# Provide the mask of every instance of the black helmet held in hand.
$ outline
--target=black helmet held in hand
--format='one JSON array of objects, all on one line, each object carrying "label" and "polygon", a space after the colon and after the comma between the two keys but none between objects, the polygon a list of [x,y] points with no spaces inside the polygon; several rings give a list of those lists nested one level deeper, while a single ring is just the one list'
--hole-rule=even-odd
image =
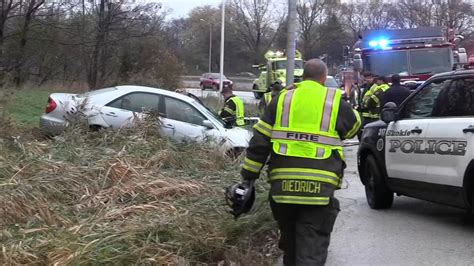
[{"label": "black helmet held in hand", "polygon": [[244,182],[237,184],[231,186],[226,189],[226,199],[227,203],[231,208],[230,213],[234,215],[234,218],[238,218],[242,214],[249,212],[251,209],[255,200],[255,194],[254,181],[244,181]]}]

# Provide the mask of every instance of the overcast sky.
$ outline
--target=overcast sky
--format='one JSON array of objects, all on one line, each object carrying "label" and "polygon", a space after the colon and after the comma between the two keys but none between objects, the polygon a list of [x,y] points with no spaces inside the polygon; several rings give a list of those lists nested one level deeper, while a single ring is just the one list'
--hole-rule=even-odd
[{"label": "overcast sky", "polygon": [[169,15],[170,17],[175,18],[185,17],[189,12],[192,9],[197,6],[210,5],[217,7],[222,1],[223,0],[159,0],[156,2],[158,2],[162,3],[165,9],[172,9],[172,11]]}]

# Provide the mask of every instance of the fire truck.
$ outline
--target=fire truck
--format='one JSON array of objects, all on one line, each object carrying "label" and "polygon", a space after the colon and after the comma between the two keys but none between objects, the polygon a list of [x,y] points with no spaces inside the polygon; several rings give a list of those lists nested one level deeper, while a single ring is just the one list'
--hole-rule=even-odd
[{"label": "fire truck", "polygon": [[453,30],[444,30],[440,27],[425,27],[423,28],[392,30],[374,30],[365,32],[362,37],[353,47],[352,52],[348,49],[345,53],[348,59],[351,71],[347,71],[342,75],[352,80],[360,80],[360,76],[367,74],[371,76],[383,76],[390,77],[391,75],[398,74],[402,77],[402,82],[413,89],[433,75],[438,73],[450,71],[462,67],[468,63],[468,57],[465,48],[457,48],[457,45],[463,37],[455,34]]},{"label": "fire truck", "polygon": [[[283,86],[286,86],[286,78],[287,56],[285,52],[279,51],[270,51],[272,50],[266,52],[264,56],[267,61],[266,64],[253,65],[254,68],[258,68],[260,71],[259,77],[255,79],[253,83],[252,90],[256,99],[260,99],[264,93],[268,92],[275,83],[279,83]],[[298,82],[302,80],[301,79],[303,72],[303,61],[302,56],[300,52],[296,50],[295,55],[294,82]]]}]

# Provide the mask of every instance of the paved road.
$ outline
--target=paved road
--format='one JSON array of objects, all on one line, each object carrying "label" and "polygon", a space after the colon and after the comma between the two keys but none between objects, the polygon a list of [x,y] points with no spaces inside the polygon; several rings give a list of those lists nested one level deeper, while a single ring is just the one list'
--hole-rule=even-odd
[{"label": "paved road", "polygon": [[347,166],[344,187],[335,194],[340,199],[342,211],[338,217],[332,237],[327,265],[474,265],[474,224],[463,221],[465,211],[449,207],[405,197],[396,197],[392,208],[388,210],[373,210],[369,208],[366,202],[364,189],[357,175],[356,162],[356,146],[346,148]]},{"label": "paved road", "polygon": [[[253,82],[253,78],[234,77],[230,77],[228,78],[234,82],[233,90],[245,91],[251,91]],[[199,88],[199,76],[182,76],[181,80],[184,87],[187,88]]]}]

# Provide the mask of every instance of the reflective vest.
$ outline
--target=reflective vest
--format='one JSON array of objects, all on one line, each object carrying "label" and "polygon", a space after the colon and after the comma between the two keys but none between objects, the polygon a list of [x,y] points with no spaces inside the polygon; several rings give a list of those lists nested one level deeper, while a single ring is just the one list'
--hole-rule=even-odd
[{"label": "reflective vest", "polygon": [[[283,91],[280,95],[278,102],[275,123],[272,129],[271,138],[273,152],[279,155],[285,156],[320,160],[329,158],[333,152],[338,152],[341,159],[343,158],[342,140],[336,130],[336,126],[340,103],[343,91],[336,89],[329,89],[313,81],[304,81],[299,83],[297,89]],[[307,168],[275,168],[270,171],[270,180],[272,184],[272,190],[271,194],[276,203],[315,205],[327,205],[335,189],[340,187],[341,179],[334,173],[322,170]]]},{"label": "reflective vest", "polygon": [[236,125],[239,126],[243,126],[245,125],[244,112],[244,104],[242,100],[236,96],[229,98],[229,100],[233,101],[236,107],[235,113],[234,114],[236,118]]},{"label": "reflective vest", "polygon": [[270,103],[272,99],[272,92],[268,92],[264,94],[264,100],[266,105],[268,106]]},{"label": "reflective vest", "polygon": [[[379,84],[381,85],[374,84],[364,96],[363,101],[363,107],[369,110],[362,112],[362,116],[368,118],[379,119],[380,117],[380,109],[381,101],[380,97],[382,93],[386,92],[390,87],[388,84]],[[375,108],[368,108],[369,101],[373,100],[376,104]]]}]

